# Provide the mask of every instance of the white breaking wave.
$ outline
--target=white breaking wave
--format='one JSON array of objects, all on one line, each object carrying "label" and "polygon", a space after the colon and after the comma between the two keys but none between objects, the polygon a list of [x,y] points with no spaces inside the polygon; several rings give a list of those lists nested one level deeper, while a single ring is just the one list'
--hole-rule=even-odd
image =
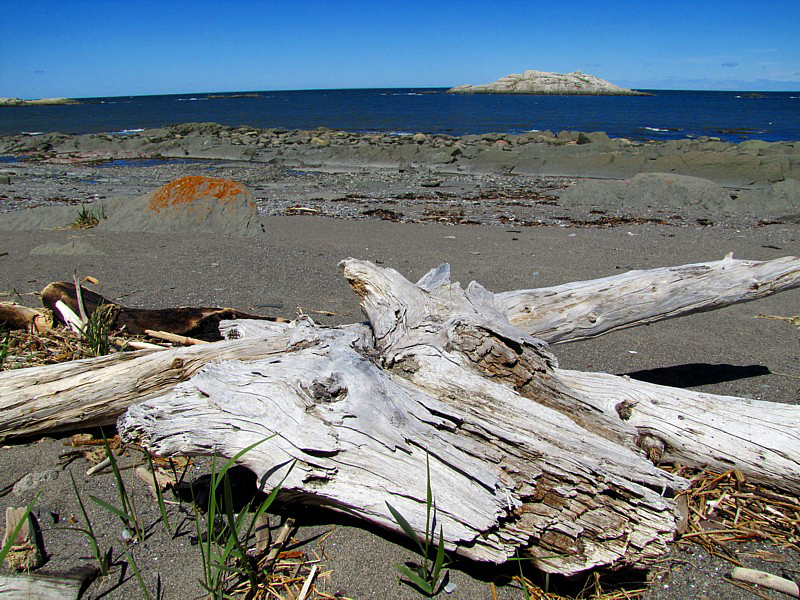
[{"label": "white breaking wave", "polygon": [[133,129],[125,129],[118,131],[112,133],[117,134],[123,134],[121,135],[128,134],[137,133],[145,131],[145,129],[143,128],[137,128]]},{"label": "white breaking wave", "polygon": [[20,133],[27,135],[35,136],[36,135],[42,135],[44,132],[37,131],[33,132],[23,131]]}]

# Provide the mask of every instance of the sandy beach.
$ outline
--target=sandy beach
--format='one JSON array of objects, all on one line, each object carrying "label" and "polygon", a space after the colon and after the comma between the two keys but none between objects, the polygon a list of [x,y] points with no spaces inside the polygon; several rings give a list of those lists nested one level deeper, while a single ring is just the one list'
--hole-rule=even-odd
[{"label": "sandy beach", "polygon": [[[201,158],[207,162],[108,167],[93,164],[13,163],[2,166],[10,181],[0,186],[0,209],[14,209],[0,215],[0,300],[38,306],[37,293],[49,282],[91,275],[99,280],[96,291],[134,307],[227,306],[268,316],[291,318],[302,312],[324,326],[362,321],[358,300],[341,275],[338,262],[351,256],[395,269],[412,281],[442,262],[450,263],[454,281],[477,281],[493,292],[547,286],[617,274],[631,270],[717,260],[732,252],[736,258],[762,260],[800,254],[799,206],[784,177],[756,185],[730,184],[731,168],[722,169],[718,185],[731,201],[726,204],[705,187],[701,201],[620,201],[627,191],[597,192],[609,180],[628,186],[637,174],[588,178],[577,169],[570,173],[451,172],[419,166],[380,168],[359,163],[344,167]],[[800,347],[797,328],[782,320],[754,318],[758,315],[797,316],[800,292],[793,290],[754,302],[608,334],[593,340],[553,346],[561,367],[618,374],[672,386],[783,403],[800,404]],[[243,236],[221,232],[121,232],[102,229],[58,230],[24,225],[23,209],[53,207],[62,220],[85,203],[142,195],[181,175],[212,174],[244,183],[254,191],[263,233]],[[325,592],[352,598],[418,598],[417,593],[398,583],[394,564],[414,557],[400,539],[358,525],[332,513],[313,513],[289,506],[282,509],[298,518],[298,539],[316,538],[300,549],[318,553],[325,576],[316,583]],[[62,528],[81,520],[69,478],[59,461],[65,435],[6,444],[1,451],[0,508],[25,505],[41,489],[36,507],[52,571],[90,562],[86,536]],[[190,541],[194,524],[187,522],[173,541],[157,523],[145,541],[131,549],[148,588],[163,598],[197,598],[200,562]],[[721,580],[731,565],[697,547],[675,547],[664,557],[663,572],[655,572],[647,598],[750,598],[750,594]],[[499,598],[524,598],[520,587],[506,583],[518,570],[458,561],[452,568],[453,598],[492,598],[490,582],[496,581]],[[800,568],[797,552],[758,542],[732,548],[746,565],[774,572]],[[131,573],[117,570],[109,579],[92,584],[83,598],[139,597],[139,587]],[[115,499],[112,475],[85,476],[88,463],[81,459],[69,466],[83,494]],[[117,520],[94,506],[91,514],[106,546],[119,558],[121,526]],[[141,485],[134,493],[148,524],[158,521],[158,508]],[[767,549],[786,560],[777,566],[758,557],[758,549]],[[172,508],[174,524],[191,516],[185,509]],[[557,580],[550,589],[570,592],[570,582]],[[588,202],[578,186],[594,186]]]}]

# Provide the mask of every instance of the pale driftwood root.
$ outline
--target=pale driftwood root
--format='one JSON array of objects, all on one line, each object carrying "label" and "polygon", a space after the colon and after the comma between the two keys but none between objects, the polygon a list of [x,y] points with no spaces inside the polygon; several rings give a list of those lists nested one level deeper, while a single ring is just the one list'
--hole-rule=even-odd
[{"label": "pale driftwood root", "polygon": [[790,256],[768,261],[736,260],[729,254],[723,260],[672,267],[633,271],[610,277],[572,283],[546,288],[513,291],[496,294],[496,302],[506,313],[508,319],[516,327],[549,343],[559,343],[595,337],[611,331],[704,311],[714,310],[737,303],[755,300],[779,292],[800,287],[800,259]]}]

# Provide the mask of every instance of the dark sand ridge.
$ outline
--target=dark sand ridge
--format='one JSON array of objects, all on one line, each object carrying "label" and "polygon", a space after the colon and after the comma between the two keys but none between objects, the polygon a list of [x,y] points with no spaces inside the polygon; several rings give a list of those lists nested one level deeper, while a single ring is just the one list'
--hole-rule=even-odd
[{"label": "dark sand ridge", "polygon": [[[28,304],[37,305],[32,293],[52,280],[69,278],[74,271],[101,279],[98,291],[134,306],[223,305],[290,318],[298,306],[322,323],[346,323],[362,319],[356,299],[338,272],[337,261],[351,255],[395,268],[413,280],[441,261],[451,262],[455,281],[477,280],[493,291],[535,287],[614,274],[627,270],[718,259],[732,251],[740,258],[765,259],[800,253],[800,226],[790,222],[748,228],[734,219],[723,227],[701,227],[684,218],[682,227],[629,223],[614,228],[520,227],[512,224],[496,227],[365,221],[298,216],[263,218],[266,234],[244,237],[212,233],[143,233],[102,231],[5,230],[0,237],[0,290]],[[782,402],[800,402],[800,353],[797,330],[784,322],[752,318],[755,314],[792,315],[798,313],[800,295],[794,290],[758,302],[615,333],[595,340],[554,347],[562,367],[666,377],[672,385],[697,384],[697,389]],[[329,558],[323,563],[334,570],[326,589],[358,598],[415,598],[420,596],[397,584],[393,563],[412,556],[398,545],[355,527],[339,527],[325,544]],[[185,538],[169,542],[156,526],[153,537],[133,550],[147,582],[153,590],[159,573],[166,598],[195,597],[200,560]],[[749,598],[719,578],[730,566],[697,550],[690,554],[675,550],[667,587],[657,584],[649,594],[654,598],[702,597]],[[60,443],[47,441],[3,448],[1,488],[29,472],[44,473],[56,470]],[[53,567],[75,565],[75,556],[89,555],[85,538],[71,532],[44,532]],[[45,516],[51,511],[64,515],[79,514],[65,473],[47,483],[40,505]],[[491,598],[489,584],[482,580],[496,573],[471,567],[466,573],[454,572],[457,598]],[[110,477],[85,478],[85,464],[73,464],[73,471],[84,492],[115,498]],[[97,510],[97,525],[117,548],[120,526]],[[35,492],[21,488],[0,499],[0,508],[27,503]],[[137,584],[131,579],[105,597],[139,596]],[[781,567],[798,568],[797,554],[774,549],[790,561]],[[520,589],[500,588],[502,598],[522,598]],[[778,572],[774,564],[748,559],[750,566]],[[55,253],[31,253],[52,243]],[[81,253],[82,244],[90,244],[98,253]],[[87,597],[96,597],[101,591],[96,583]],[[71,246],[80,248],[72,254],[58,250]],[[407,211],[400,199],[394,208]],[[154,506],[141,495],[140,504]],[[334,312],[333,318],[316,311]]]}]

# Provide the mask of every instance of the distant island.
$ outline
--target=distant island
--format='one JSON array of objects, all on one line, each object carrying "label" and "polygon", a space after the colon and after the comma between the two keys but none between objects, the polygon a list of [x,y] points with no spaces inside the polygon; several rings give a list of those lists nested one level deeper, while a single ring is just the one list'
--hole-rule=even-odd
[{"label": "distant island", "polygon": [[7,106],[34,106],[57,105],[68,105],[81,104],[78,101],[70,98],[61,98],[61,97],[27,100],[19,98],[14,98],[0,97],[0,107]]},{"label": "distant island", "polygon": [[652,95],[618,86],[610,82],[595,76],[583,73],[579,70],[571,73],[564,74],[532,70],[527,70],[520,74],[513,74],[507,75],[492,83],[475,85],[460,85],[449,89],[447,93],[462,94],[515,94],[548,95]]}]

